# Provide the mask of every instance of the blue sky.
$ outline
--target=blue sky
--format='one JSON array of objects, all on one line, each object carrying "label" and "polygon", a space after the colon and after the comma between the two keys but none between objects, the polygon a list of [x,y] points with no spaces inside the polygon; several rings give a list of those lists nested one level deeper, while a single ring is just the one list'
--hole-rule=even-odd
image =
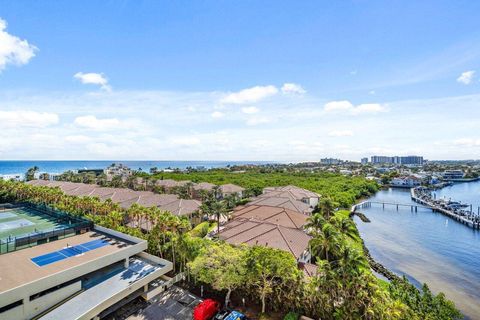
[{"label": "blue sky", "polygon": [[374,154],[420,154],[430,159],[479,158],[480,144],[480,84],[478,74],[480,70],[480,2],[472,1],[301,1],[62,1],[0,1],[0,159],[116,159],[251,160],[303,161],[328,156],[356,159]]}]

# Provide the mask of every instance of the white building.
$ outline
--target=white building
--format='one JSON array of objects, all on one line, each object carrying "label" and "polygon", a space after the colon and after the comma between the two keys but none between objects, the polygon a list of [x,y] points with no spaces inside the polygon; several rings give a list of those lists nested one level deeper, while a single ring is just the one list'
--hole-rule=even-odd
[{"label": "white building", "polygon": [[25,177],[24,178],[24,174],[20,173],[16,174],[6,174],[0,175],[0,179],[6,180],[7,181],[11,180],[18,181],[23,181]]},{"label": "white building", "polygon": [[464,176],[464,172],[461,170],[446,170],[442,175],[442,176],[445,180],[449,180],[462,179]]},{"label": "white building", "polygon": [[172,263],[144,252],[147,248],[147,241],[101,227],[96,226],[91,229],[86,229],[76,235],[58,240],[49,239],[41,244],[11,252],[0,254],[0,319],[30,319],[34,317],[47,320],[54,319],[98,319],[107,315],[115,310],[121,300],[128,297],[142,297],[147,300],[165,289],[166,284],[162,277],[172,269]]},{"label": "white building", "polygon": [[418,178],[414,176],[407,176],[403,177],[397,177],[392,179],[390,183],[391,186],[393,187],[406,188],[410,188],[418,186],[422,185],[421,184],[421,179]]}]

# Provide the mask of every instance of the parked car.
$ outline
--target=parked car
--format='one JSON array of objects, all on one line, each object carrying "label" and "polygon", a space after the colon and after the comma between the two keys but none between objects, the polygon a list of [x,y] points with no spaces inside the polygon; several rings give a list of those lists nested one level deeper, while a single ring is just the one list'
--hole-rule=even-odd
[{"label": "parked car", "polygon": [[237,311],[233,311],[223,320],[247,320],[247,317],[243,314]]},{"label": "parked car", "polygon": [[219,312],[215,315],[214,320],[224,320],[230,313],[230,311],[226,310],[224,310]]},{"label": "parked car", "polygon": [[221,305],[219,302],[212,299],[205,299],[204,301],[200,303],[194,308],[193,315],[193,319],[196,320],[210,320],[215,316],[213,315],[217,314],[220,309]]}]

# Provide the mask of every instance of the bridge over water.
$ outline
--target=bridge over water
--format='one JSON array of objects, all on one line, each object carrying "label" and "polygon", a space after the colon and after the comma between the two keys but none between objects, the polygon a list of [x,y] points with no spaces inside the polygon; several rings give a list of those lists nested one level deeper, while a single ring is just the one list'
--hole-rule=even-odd
[{"label": "bridge over water", "polygon": [[359,209],[362,208],[369,208],[373,206],[371,205],[375,205],[382,206],[383,209],[394,208],[398,211],[400,208],[405,207],[409,207],[412,212],[414,211],[417,212],[418,208],[433,209],[429,206],[414,204],[401,203],[391,202],[371,201],[367,200],[367,201],[362,202],[353,206],[352,208],[352,212],[354,212]]}]

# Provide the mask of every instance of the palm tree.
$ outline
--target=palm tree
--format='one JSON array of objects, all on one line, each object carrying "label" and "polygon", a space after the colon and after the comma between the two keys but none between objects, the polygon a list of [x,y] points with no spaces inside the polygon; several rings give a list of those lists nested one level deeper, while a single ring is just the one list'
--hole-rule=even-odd
[{"label": "palm tree", "polygon": [[211,209],[216,217],[217,219],[217,234],[219,233],[220,229],[220,218],[222,217],[226,217],[228,212],[227,208],[223,202],[219,201],[216,201],[212,204]]},{"label": "palm tree", "polygon": [[338,206],[338,204],[334,202],[331,198],[327,197],[323,197],[320,201],[318,205],[318,209],[321,214],[323,215],[325,219],[329,219],[333,215],[335,210]]},{"label": "palm tree", "polygon": [[333,225],[336,227],[339,232],[355,240],[358,234],[354,223],[350,218],[346,217],[333,217],[331,220]]},{"label": "palm tree", "polygon": [[339,235],[337,230],[329,223],[325,223],[321,229],[313,233],[314,237],[310,242],[311,249],[315,256],[319,257],[328,261],[331,261],[332,255],[337,253],[339,249]]},{"label": "palm tree", "polygon": [[308,218],[305,227],[309,232],[313,232],[321,230],[323,226],[326,222],[326,220],[320,213],[316,213]]}]

